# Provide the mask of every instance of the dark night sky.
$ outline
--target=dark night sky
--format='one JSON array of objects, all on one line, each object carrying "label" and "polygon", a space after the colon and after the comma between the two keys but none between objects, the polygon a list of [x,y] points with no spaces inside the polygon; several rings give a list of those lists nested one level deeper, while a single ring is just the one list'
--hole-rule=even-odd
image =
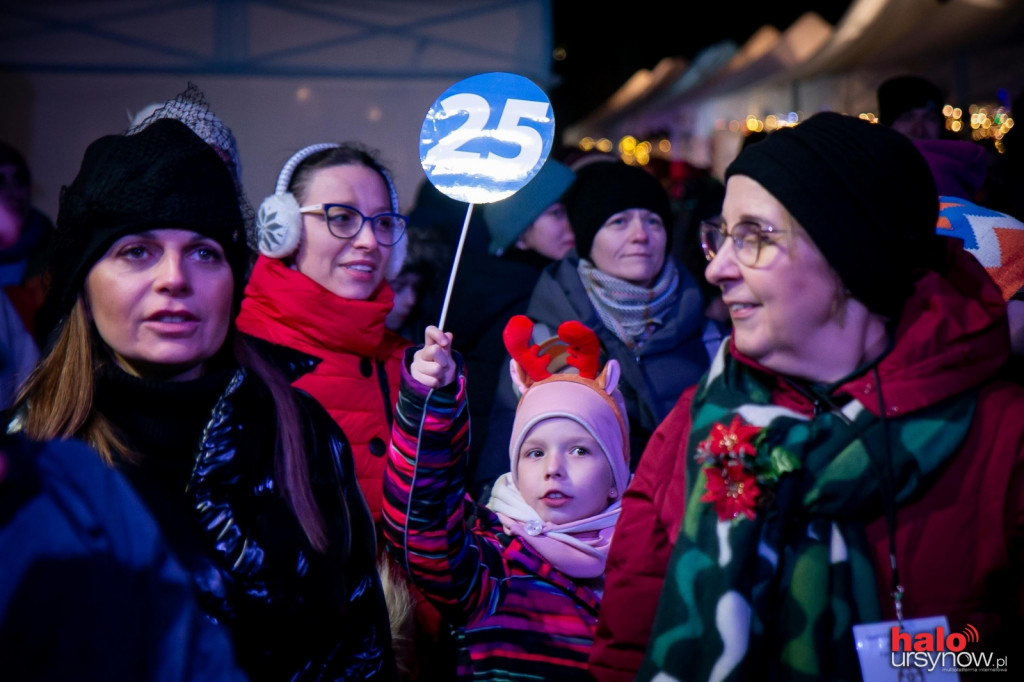
[{"label": "dark night sky", "polygon": [[714,16],[701,20],[691,8],[694,3],[673,3],[672,14],[683,13],[681,18],[670,17],[666,10],[667,3],[648,0],[631,0],[621,3],[621,14],[596,9],[595,5],[574,0],[552,0],[554,28],[553,33],[555,48],[565,48],[567,55],[564,60],[554,62],[553,70],[560,81],[549,93],[556,119],[556,125],[561,131],[597,108],[640,68],[653,69],[662,57],[681,56],[691,61],[701,50],[728,37],[741,46],[761,25],[770,24],[782,32],[811,7],[826,21],[835,25],[851,4],[851,0],[824,0],[812,3],[739,3],[725,2],[718,4],[729,16]]}]

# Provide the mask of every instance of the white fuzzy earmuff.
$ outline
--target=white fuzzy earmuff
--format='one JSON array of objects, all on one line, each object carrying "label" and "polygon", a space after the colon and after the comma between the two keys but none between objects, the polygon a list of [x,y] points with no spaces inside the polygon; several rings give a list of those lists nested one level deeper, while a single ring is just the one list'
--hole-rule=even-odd
[{"label": "white fuzzy earmuff", "polygon": [[294,253],[298,247],[301,234],[301,217],[297,200],[288,190],[294,171],[300,163],[310,156],[318,152],[339,147],[337,143],[318,143],[304,148],[295,153],[286,163],[279,174],[274,193],[263,200],[257,213],[256,226],[258,238],[258,247],[261,254],[277,259],[282,259]]},{"label": "white fuzzy earmuff", "polygon": [[257,216],[258,247],[261,254],[277,259],[282,259],[295,252],[298,246],[301,232],[300,224],[301,218],[298,202],[290,192],[268,196],[261,204]]}]

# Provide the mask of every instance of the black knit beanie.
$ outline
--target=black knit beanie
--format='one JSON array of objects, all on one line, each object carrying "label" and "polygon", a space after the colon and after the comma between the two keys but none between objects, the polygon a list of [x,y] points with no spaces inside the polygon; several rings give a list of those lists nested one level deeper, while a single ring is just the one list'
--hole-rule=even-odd
[{"label": "black knit beanie", "polygon": [[[647,209],[657,214],[662,218],[669,241],[672,233],[671,210],[668,194],[658,179],[642,168],[616,161],[589,163],[578,170],[576,180],[563,198],[575,237],[577,254],[584,259],[589,257],[595,235],[609,217],[619,212],[631,209]],[[666,253],[671,252],[671,243],[666,243]]]},{"label": "black knit beanie", "polygon": [[888,79],[879,86],[876,93],[879,111],[879,122],[889,127],[899,116],[908,111],[924,107],[932,107],[937,117],[941,119],[944,100],[942,92],[934,83],[922,77],[914,75],[903,75]]},{"label": "black knit beanie", "polygon": [[248,261],[245,230],[234,183],[225,163],[213,149],[184,124],[174,119],[159,119],[136,134],[105,136],[89,144],[75,181],[62,189],[55,236],[50,256],[51,286],[47,302],[48,317],[55,323],[72,308],[88,272],[114,241],[126,235],[154,229],[171,228],[191,230],[217,241],[223,248],[234,275],[236,301],[241,298]]},{"label": "black knit beanie", "polygon": [[938,195],[929,167],[910,139],[889,128],[846,115],[824,111],[797,125],[771,133],[763,141],[745,148],[728,167],[724,176],[742,175],[750,177],[772,194],[807,232],[851,293],[871,310],[889,317],[898,316],[918,274],[918,268],[937,269],[939,246],[935,231],[938,213]]}]

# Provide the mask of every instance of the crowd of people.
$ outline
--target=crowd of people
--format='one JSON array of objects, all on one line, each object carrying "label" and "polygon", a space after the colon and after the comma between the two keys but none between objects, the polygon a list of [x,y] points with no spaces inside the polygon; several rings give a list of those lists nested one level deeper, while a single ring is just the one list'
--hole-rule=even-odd
[{"label": "crowd of people", "polygon": [[0,143],[0,334],[0,408],[0,669],[18,679],[66,679],[84,666],[106,680],[440,680],[861,680],[872,663],[858,627],[891,625],[893,653],[903,633],[975,633],[961,647],[1017,670],[1013,649],[1024,633],[1024,240],[1023,218],[988,200],[985,149],[944,129],[941,91],[918,77],[900,77],[879,87],[880,123],[827,111],[745,143],[720,182],[691,167],[676,182],[609,155],[554,152],[523,189],[478,211],[453,284],[447,325],[438,319],[463,214],[425,184],[406,212],[383,158],[362,141],[314,141],[285,159],[272,192],[254,210],[243,189],[239,148],[196,85],[141,112],[125,131],[90,143],[52,221],[31,206],[29,167],[15,148]]}]

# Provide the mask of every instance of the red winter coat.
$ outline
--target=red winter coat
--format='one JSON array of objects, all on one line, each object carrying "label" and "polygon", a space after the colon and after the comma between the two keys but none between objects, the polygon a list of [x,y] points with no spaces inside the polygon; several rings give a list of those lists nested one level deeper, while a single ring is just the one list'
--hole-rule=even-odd
[{"label": "red winter coat", "polygon": [[[892,349],[878,364],[887,417],[891,421],[966,390],[979,389],[977,405],[968,434],[958,451],[930,487],[898,509],[895,535],[901,582],[906,588],[904,616],[908,618],[945,614],[956,633],[970,623],[986,637],[1007,636],[1024,621],[1024,388],[991,378],[1009,355],[1008,323],[1001,295],[979,264],[957,244],[950,246],[950,269],[945,278],[931,272],[922,278],[904,309]],[[685,479],[692,388],[688,390],[654,433],[624,499],[607,565],[606,584],[589,672],[598,680],[633,680],[643,658],[670,555],[681,526],[689,484]],[[887,527],[883,516],[865,527],[873,555],[883,619],[895,620],[893,601],[888,594],[891,579]],[[835,395],[852,394],[877,415],[878,406],[874,374],[869,372],[841,386]],[[814,406],[781,379],[775,387],[773,402],[811,416]],[[730,338],[728,352],[745,363],[758,366],[738,353]]]},{"label": "red winter coat", "polygon": [[357,479],[376,523],[381,519],[382,484],[393,414],[399,390],[402,355],[411,342],[385,328],[385,318],[393,304],[393,291],[384,282],[367,301],[344,299],[281,262],[261,255],[255,265],[244,294],[237,322],[239,330],[270,342],[291,348],[320,359],[315,369],[300,378],[292,385],[309,393],[323,405],[345,433],[353,449]]}]

